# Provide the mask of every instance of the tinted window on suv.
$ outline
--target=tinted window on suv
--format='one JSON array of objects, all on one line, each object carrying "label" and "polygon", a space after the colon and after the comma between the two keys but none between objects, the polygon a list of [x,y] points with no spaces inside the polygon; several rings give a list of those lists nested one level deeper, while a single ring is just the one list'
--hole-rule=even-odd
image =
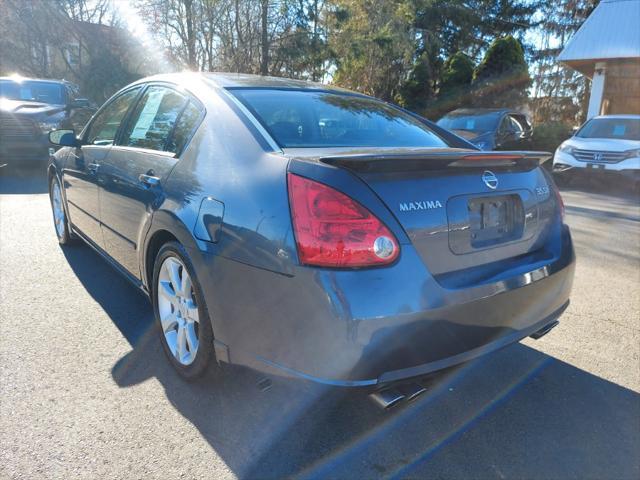
[{"label": "tinted window on suv", "polygon": [[0,97],[2,97],[14,100],[30,101],[51,104],[64,104],[63,86],[59,83],[42,81],[22,81],[6,80],[0,80]]},{"label": "tinted window on suv", "polygon": [[151,86],[145,92],[140,101],[136,106],[122,138],[122,145],[155,150],[164,151],[169,137],[173,130],[177,120],[187,101],[185,96],[169,88],[157,86]]},{"label": "tinted window on suv", "polygon": [[140,88],[135,88],[122,94],[111,102],[100,112],[96,116],[90,126],[86,136],[86,139],[89,144],[100,145],[112,145],[119,127],[127,112],[132,103],[138,95]]}]

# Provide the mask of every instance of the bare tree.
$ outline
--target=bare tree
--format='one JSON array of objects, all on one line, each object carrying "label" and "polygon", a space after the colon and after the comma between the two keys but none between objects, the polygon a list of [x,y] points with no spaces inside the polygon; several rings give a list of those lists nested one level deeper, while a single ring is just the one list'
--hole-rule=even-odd
[{"label": "bare tree", "polygon": [[261,0],[261,62],[260,71],[261,75],[268,75],[269,57],[269,39],[268,26],[269,4],[269,0]]}]

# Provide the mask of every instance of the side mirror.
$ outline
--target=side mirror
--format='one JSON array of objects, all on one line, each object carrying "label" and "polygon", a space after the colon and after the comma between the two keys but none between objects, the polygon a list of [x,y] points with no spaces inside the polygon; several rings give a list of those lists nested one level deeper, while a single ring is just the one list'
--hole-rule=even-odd
[{"label": "side mirror", "polygon": [[90,101],[86,98],[78,98],[71,101],[68,106],[70,108],[88,108],[90,105]]},{"label": "side mirror", "polygon": [[76,147],[80,146],[80,143],[76,136],[75,131],[70,129],[62,129],[49,132],[49,142],[54,145],[61,146]]},{"label": "side mirror", "polygon": [[574,126],[573,128],[572,126],[571,132],[572,136],[573,136],[577,133],[580,128],[579,126]]}]

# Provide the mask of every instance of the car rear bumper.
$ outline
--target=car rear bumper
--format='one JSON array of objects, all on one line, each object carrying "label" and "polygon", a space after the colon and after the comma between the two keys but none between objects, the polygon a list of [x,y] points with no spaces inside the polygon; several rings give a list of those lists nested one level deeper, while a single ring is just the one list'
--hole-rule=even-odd
[{"label": "car rear bumper", "polygon": [[291,277],[197,251],[203,262],[194,262],[202,271],[198,272],[212,319],[218,359],[278,374],[295,376],[326,384],[340,386],[372,386],[419,376],[463,362],[513,343],[539,330],[557,318],[567,306],[573,280],[575,259],[568,227],[562,226],[550,256],[537,262],[512,268],[465,288],[444,288],[427,270],[412,246],[406,246],[396,264],[387,268],[347,271],[306,268],[302,267]]}]

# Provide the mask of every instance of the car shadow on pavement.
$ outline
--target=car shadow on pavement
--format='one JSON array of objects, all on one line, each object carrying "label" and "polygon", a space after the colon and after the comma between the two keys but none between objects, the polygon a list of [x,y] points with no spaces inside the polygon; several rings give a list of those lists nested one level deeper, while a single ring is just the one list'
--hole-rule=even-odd
[{"label": "car shadow on pavement", "polygon": [[472,478],[637,478],[640,474],[640,427],[640,395],[519,343],[433,379],[429,391],[413,402],[385,413],[373,405],[362,391],[329,389],[297,380],[271,377],[271,388],[264,388],[263,376],[246,368],[230,366],[211,370],[196,383],[186,383],[174,371],[164,356],[149,301],[86,246],[63,248],[67,260],[86,290],[100,305],[133,348],[112,367],[113,380],[122,388],[133,387],[152,377],[162,384],[168,400],[199,432],[239,478],[280,478],[288,476],[347,478],[397,477]]},{"label": "car shadow on pavement", "polygon": [[[620,177],[612,176],[613,177],[595,178],[575,178],[568,182],[562,182],[559,186],[561,191],[573,191],[598,195],[604,195],[618,199],[624,202],[625,201],[637,202],[640,197],[640,192],[637,187],[625,179]],[[607,200],[611,202],[611,198]]]}]

